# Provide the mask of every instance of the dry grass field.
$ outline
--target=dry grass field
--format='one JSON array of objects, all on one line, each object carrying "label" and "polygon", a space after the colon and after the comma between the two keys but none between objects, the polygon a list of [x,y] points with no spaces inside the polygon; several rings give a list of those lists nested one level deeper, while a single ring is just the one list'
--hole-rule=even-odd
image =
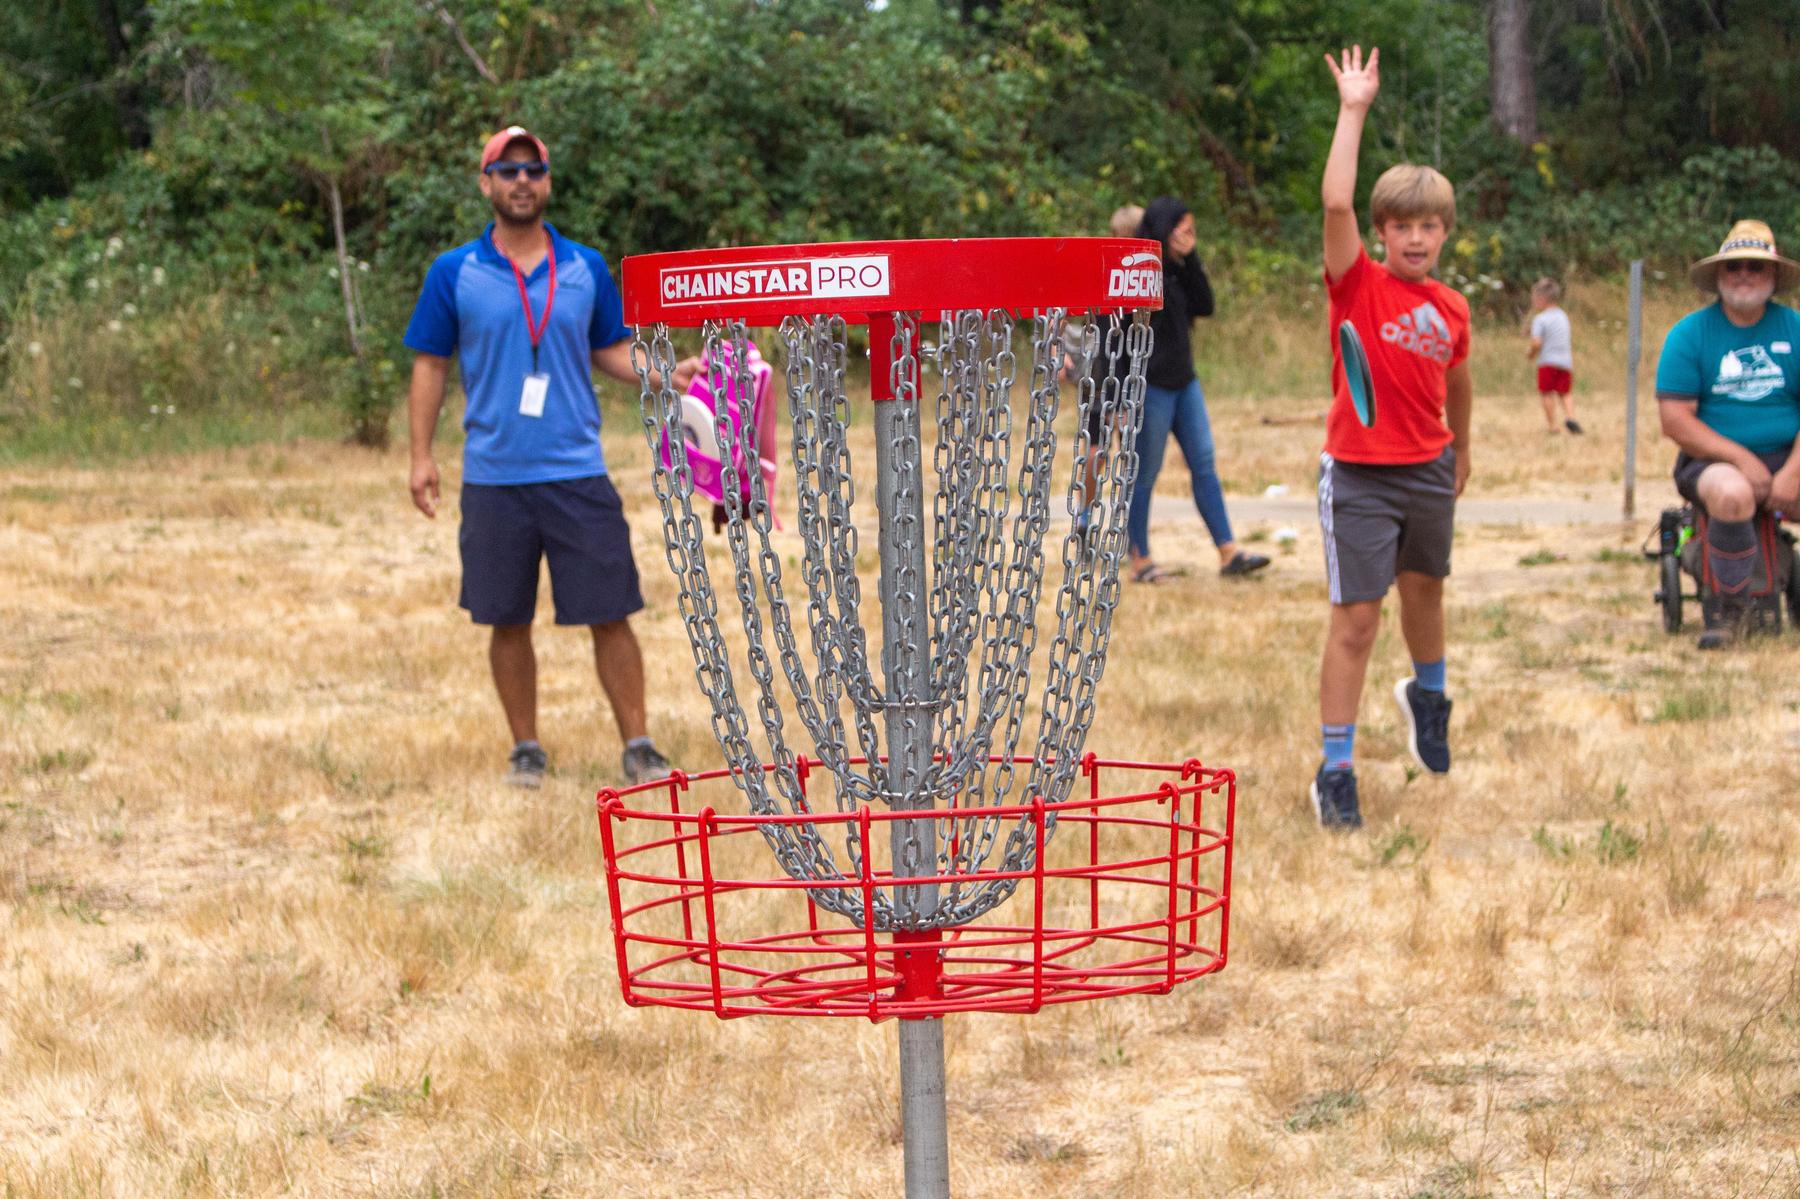
[{"label": "dry grass field", "polygon": [[[894,1029],[858,1021],[737,1020],[624,1006],[614,973],[592,803],[620,752],[582,632],[539,627],[542,728],[554,775],[535,795],[500,785],[506,742],[479,632],[456,609],[455,513],[428,524],[407,504],[404,455],[302,442],[106,466],[19,466],[0,481],[0,1192],[10,1196],[888,1196],[901,1190]],[[1202,757],[1239,772],[1239,837],[1230,968],[1168,995],[948,1022],[953,1185],[960,1196],[1177,1196],[1786,1196],[1800,1184],[1800,634],[1713,657],[1661,631],[1638,546],[1670,492],[1652,418],[1641,435],[1638,520],[1462,522],[1449,598],[1455,771],[1436,780],[1410,770],[1387,688],[1408,666],[1393,614],[1378,647],[1357,741],[1367,829],[1322,835],[1303,796],[1317,757],[1316,670],[1326,602],[1316,525],[1306,517],[1320,439],[1316,397],[1271,395],[1222,370],[1210,403],[1241,534],[1277,557],[1263,578],[1226,584],[1191,510],[1155,530],[1158,557],[1191,573],[1166,587],[1125,587],[1090,748],[1110,756]],[[1579,322],[1586,438],[1544,435],[1518,341],[1492,333],[1480,357],[1472,501],[1532,497],[1587,514],[1620,494],[1622,333]],[[696,770],[719,765],[663,559],[643,440],[622,407],[609,410],[608,452],[626,498],[650,607],[635,623],[649,657],[654,730],[672,759]],[[1240,343],[1268,356],[1316,352],[1308,337],[1259,345],[1246,327]],[[1299,518],[1256,504],[1269,484],[1286,484]],[[1173,451],[1160,490],[1178,501],[1187,480]],[[1661,330],[1681,307],[1670,299],[1647,322]]]}]

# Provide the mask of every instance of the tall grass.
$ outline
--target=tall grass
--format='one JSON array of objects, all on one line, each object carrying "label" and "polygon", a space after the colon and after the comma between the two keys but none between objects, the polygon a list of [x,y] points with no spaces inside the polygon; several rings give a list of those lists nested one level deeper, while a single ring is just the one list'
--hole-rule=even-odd
[{"label": "tall grass", "polygon": [[[506,741],[478,630],[456,608],[456,523],[410,510],[403,457],[306,441],[107,464],[12,463],[0,502],[0,1066],[0,1192],[55,1199],[167,1196],[893,1195],[901,1183],[892,1028],[626,1009],[619,998],[599,870],[593,798],[619,761],[585,634],[539,621],[540,726],[554,769],[535,795],[499,785]],[[1167,586],[1124,586],[1090,749],[1232,767],[1241,781],[1230,967],[1171,994],[947,1022],[953,1185],[968,1196],[1640,1195],[1793,1194],[1800,995],[1800,770],[1793,741],[1800,635],[1714,657],[1660,631],[1650,568],[1631,553],[1647,524],[1461,521],[1448,600],[1455,770],[1443,780],[1418,776],[1385,688],[1410,668],[1391,615],[1378,642],[1357,738],[1367,830],[1332,838],[1315,828],[1304,795],[1317,755],[1317,668],[1325,605],[1319,537],[1309,521],[1263,577],[1233,584],[1204,569]],[[1593,430],[1587,438],[1545,437],[1521,352],[1502,387],[1478,395],[1475,500],[1520,492],[1569,499],[1612,484],[1624,430],[1592,315],[1576,316]],[[609,389],[605,446],[629,515],[649,608],[633,621],[648,657],[652,730],[679,765],[718,766],[709,702],[697,691],[631,406]],[[1272,402],[1215,382],[1209,400],[1230,477],[1306,485],[1322,430],[1261,423]],[[1158,554],[1171,563],[1206,563],[1205,533],[1187,512],[1157,524]],[[1646,439],[1639,461],[1645,510],[1667,494],[1667,450]],[[862,421],[853,452],[866,465],[873,432]],[[1186,490],[1177,458],[1164,484]]]},{"label": "tall grass", "polygon": [[[350,436],[355,430],[359,383],[346,352],[333,289],[318,279],[255,281],[196,278],[168,281],[157,269],[129,263],[128,252],[116,261],[103,255],[67,288],[46,283],[15,300],[8,338],[0,347],[0,460],[124,458],[147,450],[170,452],[309,436]],[[1217,281],[1219,315],[1194,326],[1198,373],[1209,396],[1242,398],[1273,417],[1292,419],[1322,411],[1328,399],[1329,346],[1323,288],[1316,280],[1282,292],[1227,277]],[[1617,390],[1623,377],[1625,304],[1622,284],[1586,280],[1573,286],[1567,304],[1576,325],[1577,395]],[[1519,321],[1484,314],[1476,322],[1472,363],[1478,394],[1531,389]],[[396,416],[403,406],[407,361],[395,328],[381,328],[368,338],[377,347],[368,385]],[[1653,292],[1645,314],[1641,395],[1648,410],[1651,376],[1661,336],[1695,298],[1664,284]],[[405,319],[393,296],[374,306],[393,325]],[[764,335],[764,350],[779,361],[780,339]],[[603,397],[631,402],[624,392],[603,384]]]},{"label": "tall grass", "polygon": [[[174,451],[350,432],[358,380],[346,351],[341,316],[321,280],[295,274],[279,279],[223,278],[200,272],[172,278],[163,267],[133,261],[122,237],[69,278],[42,275],[12,304],[0,353],[0,459],[127,457],[145,450]],[[369,382],[385,390],[384,409],[401,400],[396,365],[382,360]]]}]

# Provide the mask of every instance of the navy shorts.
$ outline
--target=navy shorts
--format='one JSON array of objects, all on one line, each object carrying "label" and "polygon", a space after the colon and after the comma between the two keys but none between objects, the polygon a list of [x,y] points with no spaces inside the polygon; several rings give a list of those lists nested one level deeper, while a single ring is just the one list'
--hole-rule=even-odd
[{"label": "navy shorts", "polygon": [[1330,603],[1349,604],[1382,598],[1402,570],[1442,579],[1450,573],[1455,501],[1455,451],[1447,446],[1437,459],[1419,464],[1373,465],[1342,462],[1322,453],[1318,501],[1325,548]]},{"label": "navy shorts", "polygon": [[[1716,460],[1696,459],[1681,450],[1677,457],[1673,472],[1674,481],[1678,492],[1684,499],[1696,505],[1700,504],[1697,488],[1699,477],[1706,469],[1716,464]],[[1772,475],[1786,464],[1792,447],[1784,447],[1776,451],[1756,454]]]},{"label": "navy shorts", "polygon": [[541,559],[548,559],[557,625],[592,625],[619,621],[644,608],[621,501],[606,475],[524,485],[462,485],[459,545],[463,570],[460,603],[478,625],[525,625],[534,621]]}]

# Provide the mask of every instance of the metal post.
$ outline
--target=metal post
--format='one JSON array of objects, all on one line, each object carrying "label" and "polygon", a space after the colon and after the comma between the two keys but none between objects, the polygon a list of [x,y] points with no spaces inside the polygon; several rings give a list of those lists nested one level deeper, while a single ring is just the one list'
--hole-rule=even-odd
[{"label": "metal post", "polygon": [[[885,733],[888,762],[887,783],[893,810],[930,806],[930,799],[917,794],[931,757],[925,641],[927,628],[923,461],[916,385],[904,399],[895,394],[893,342],[897,324],[890,315],[872,315],[869,326],[879,522],[880,593],[883,612],[883,663],[886,685]],[[942,1022],[938,1019],[900,1020],[898,1037],[906,1199],[949,1199],[949,1162]],[[936,832],[934,820],[893,821],[892,860],[895,875],[917,877],[936,872]],[[939,894],[936,885],[921,884],[894,889],[893,906],[897,921],[934,912]],[[916,371],[916,346],[902,368]]]},{"label": "metal post", "polygon": [[942,1019],[904,1019],[898,1022],[905,1199],[949,1199],[949,1164],[943,1033]]},{"label": "metal post", "polygon": [[1641,334],[1643,263],[1641,259],[1632,261],[1630,267],[1627,363],[1623,517],[1628,520],[1635,515],[1635,481],[1637,438],[1637,378],[1641,347]]}]

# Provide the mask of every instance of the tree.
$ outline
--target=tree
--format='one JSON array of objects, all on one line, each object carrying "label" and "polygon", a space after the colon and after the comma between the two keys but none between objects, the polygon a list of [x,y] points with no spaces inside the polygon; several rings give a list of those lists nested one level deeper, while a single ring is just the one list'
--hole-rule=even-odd
[{"label": "tree", "polygon": [[315,187],[328,210],[335,248],[348,346],[356,362],[354,392],[350,399],[353,440],[377,448],[387,445],[389,405],[376,391],[364,345],[364,322],[357,285],[357,265],[349,251],[345,218],[347,188],[371,174],[390,136],[393,101],[382,59],[390,39],[383,23],[395,17],[389,6],[364,0],[330,3],[320,0],[193,0],[186,31],[196,47],[234,74],[240,103],[261,110],[263,134],[276,140],[297,175]]},{"label": "tree", "polygon": [[1519,143],[1530,145],[1538,140],[1537,98],[1530,26],[1530,0],[1491,0],[1488,17],[1491,111],[1494,124],[1503,133]]},{"label": "tree", "polygon": [[0,203],[14,203],[63,194],[82,180],[103,175],[119,153],[148,146],[151,137],[150,106],[138,60],[146,18],[143,0],[13,0],[0,7]]}]

